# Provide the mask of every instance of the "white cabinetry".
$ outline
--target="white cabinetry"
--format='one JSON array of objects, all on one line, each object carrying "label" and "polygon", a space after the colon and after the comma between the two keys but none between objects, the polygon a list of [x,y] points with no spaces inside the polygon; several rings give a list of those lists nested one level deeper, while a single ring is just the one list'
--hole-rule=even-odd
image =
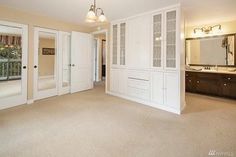
[{"label": "white cabinetry", "polygon": [[162,72],[152,72],[151,81],[151,100],[155,103],[161,105],[165,104],[164,103],[164,73]]},{"label": "white cabinetry", "polygon": [[111,40],[111,57],[112,55],[111,60],[112,61],[111,63],[112,67],[124,67],[126,64],[126,40],[127,36],[126,31],[126,22],[122,22],[124,21],[121,22],[113,23],[111,27],[111,35],[112,33]]},{"label": "white cabinetry", "polygon": [[[175,7],[171,7],[167,9],[161,9],[155,12],[143,14],[135,17],[131,17],[124,20],[126,25],[121,25],[121,23],[112,23],[112,40],[114,40],[111,46],[112,55],[111,59],[115,60],[111,67],[111,94],[119,96],[161,109],[180,114],[184,103],[184,92],[181,92],[184,87],[184,77],[184,73],[182,68],[184,63],[183,61],[185,56],[183,55],[181,41],[181,25],[182,23],[180,11],[180,6],[176,5]],[[123,34],[123,26],[125,29],[125,37]],[[122,74],[122,65],[125,70]],[[124,61],[121,59],[125,56]],[[124,67],[122,63],[126,63]],[[114,65],[117,69],[113,69]]]},{"label": "white cabinetry", "polygon": [[180,103],[180,97],[179,80],[178,73],[174,72],[165,73],[164,74],[164,105],[169,108],[176,110],[180,109],[179,105]]},{"label": "white cabinetry", "polygon": [[145,69],[149,68],[150,54],[150,30],[151,22],[149,14],[144,16],[140,16],[132,19],[129,19],[127,22],[128,27],[127,34],[128,39],[127,46],[127,66],[128,68],[139,69]]},{"label": "white cabinetry", "polygon": [[128,84],[127,82],[128,88],[128,94],[129,96],[137,98],[143,100],[149,100],[150,98],[150,73],[146,71],[134,70],[129,70],[127,76],[128,74]]}]

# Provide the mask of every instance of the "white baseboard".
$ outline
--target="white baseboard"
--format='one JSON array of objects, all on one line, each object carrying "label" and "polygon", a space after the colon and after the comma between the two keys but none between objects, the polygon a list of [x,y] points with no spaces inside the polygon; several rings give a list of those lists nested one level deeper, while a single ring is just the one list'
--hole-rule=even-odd
[{"label": "white baseboard", "polygon": [[146,105],[151,107],[160,109],[166,111],[180,115],[181,113],[182,112],[176,109],[171,108],[163,105],[159,105],[155,103],[148,101],[143,100],[136,98],[135,98],[121,94],[116,93],[109,91],[106,92],[106,93],[113,96],[119,97],[132,101]]},{"label": "white baseboard", "polygon": [[27,104],[33,104],[34,103],[34,99],[29,99],[28,101],[27,99]]}]

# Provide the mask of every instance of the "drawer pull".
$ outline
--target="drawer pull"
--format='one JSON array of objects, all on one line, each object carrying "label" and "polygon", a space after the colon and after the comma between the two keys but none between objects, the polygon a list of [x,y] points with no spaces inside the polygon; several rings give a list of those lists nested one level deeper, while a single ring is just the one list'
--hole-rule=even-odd
[{"label": "drawer pull", "polygon": [[142,79],[138,78],[128,77],[128,79],[136,80],[143,81],[148,81],[150,80]]}]

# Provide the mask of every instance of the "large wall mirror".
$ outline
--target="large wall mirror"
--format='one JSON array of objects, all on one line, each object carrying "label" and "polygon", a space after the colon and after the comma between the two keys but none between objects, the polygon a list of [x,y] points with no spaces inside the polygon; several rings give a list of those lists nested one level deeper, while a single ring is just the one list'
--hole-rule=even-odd
[{"label": "large wall mirror", "polygon": [[236,46],[235,48],[236,42],[236,34],[226,34],[228,35],[215,36],[211,37],[197,38],[190,38],[186,39],[186,64],[191,66],[192,65],[209,65],[230,66],[236,66]]}]

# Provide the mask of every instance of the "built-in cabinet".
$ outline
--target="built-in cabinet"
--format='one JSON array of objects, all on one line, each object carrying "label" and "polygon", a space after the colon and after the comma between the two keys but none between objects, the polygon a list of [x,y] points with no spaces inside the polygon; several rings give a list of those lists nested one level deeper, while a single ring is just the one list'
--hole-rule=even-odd
[{"label": "built-in cabinet", "polygon": [[[180,113],[184,105],[184,93],[181,93],[181,86],[183,89],[184,83],[180,78],[182,73],[180,69],[180,61],[184,57],[181,46],[180,27],[181,20],[180,11],[180,7],[176,6],[171,8],[141,15],[123,20],[121,22],[117,21],[111,23],[111,40],[112,38],[111,47],[111,56],[112,62],[110,76],[111,87],[110,88],[111,94],[123,97],[155,107],[176,113]],[[125,64],[121,64],[121,58],[125,57]],[[119,88],[126,89],[122,93]],[[125,75],[121,76],[123,71],[125,71]],[[121,25],[125,22],[125,26]],[[125,36],[120,32],[124,32]],[[123,55],[123,47],[125,51]]]}]

